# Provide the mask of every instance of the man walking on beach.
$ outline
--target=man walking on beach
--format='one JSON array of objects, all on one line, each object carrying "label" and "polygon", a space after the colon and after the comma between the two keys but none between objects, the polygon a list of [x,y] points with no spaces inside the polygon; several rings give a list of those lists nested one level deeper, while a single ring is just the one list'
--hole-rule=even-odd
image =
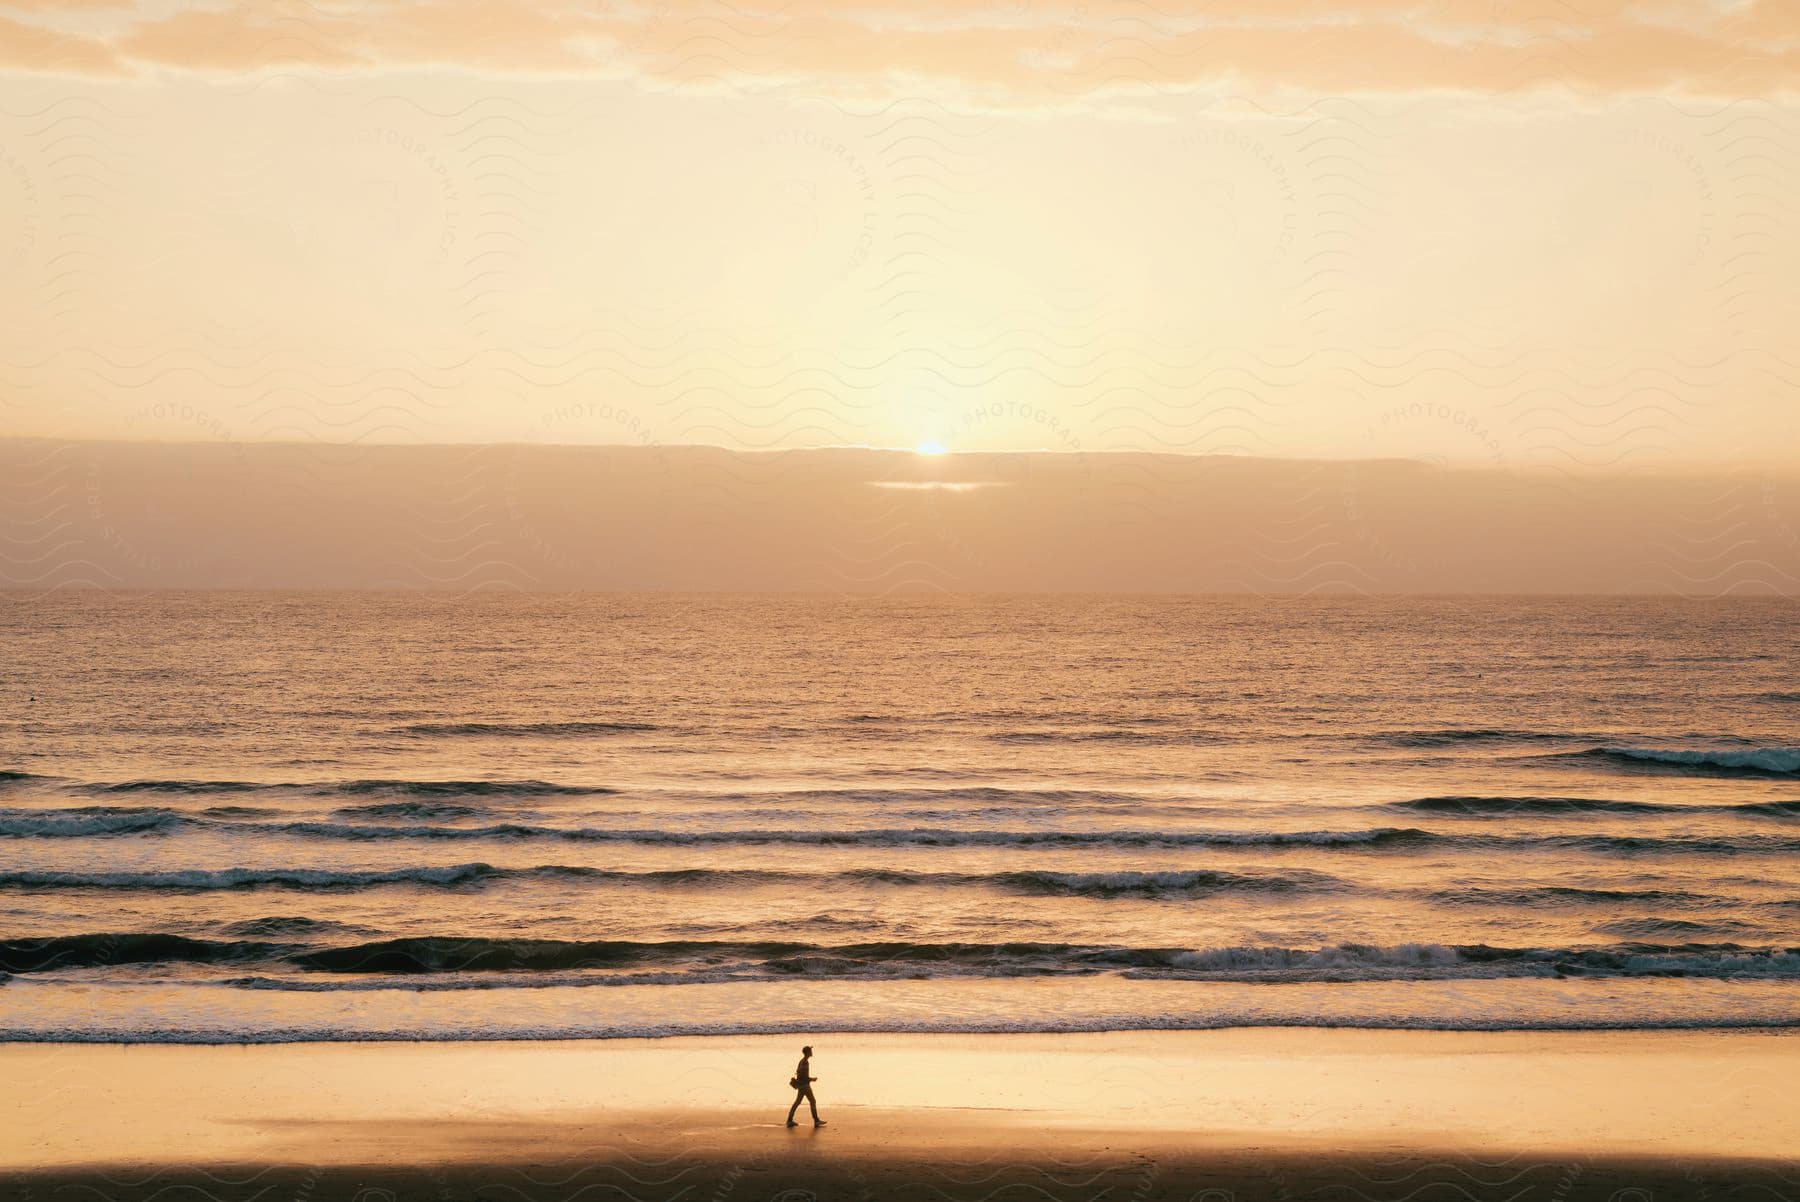
[{"label": "man walking on beach", "polygon": [[809,1106],[815,1128],[825,1125],[825,1121],[819,1118],[816,1102],[811,1085],[817,1078],[810,1075],[810,1058],[813,1052],[809,1045],[802,1048],[803,1054],[790,1085],[796,1089],[797,1093],[788,1115],[786,1125],[791,1128],[797,1126],[794,1116],[802,1100],[806,1101]]}]

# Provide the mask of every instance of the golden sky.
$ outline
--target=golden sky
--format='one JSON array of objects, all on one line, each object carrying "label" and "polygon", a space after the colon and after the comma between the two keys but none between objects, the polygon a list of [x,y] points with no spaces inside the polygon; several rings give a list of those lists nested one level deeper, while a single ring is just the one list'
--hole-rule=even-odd
[{"label": "golden sky", "polygon": [[708,444],[738,449],[939,444],[949,450],[1147,451],[1345,458],[1405,456],[1474,467],[1789,469],[1799,462],[1800,279],[1800,5],[1787,0],[1273,0],[734,4],[311,0],[210,3],[0,2],[0,434],[200,441]]}]

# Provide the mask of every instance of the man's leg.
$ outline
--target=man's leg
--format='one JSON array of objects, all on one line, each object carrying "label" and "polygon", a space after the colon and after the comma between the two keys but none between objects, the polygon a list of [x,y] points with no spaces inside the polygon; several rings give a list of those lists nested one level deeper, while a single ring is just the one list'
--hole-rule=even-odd
[{"label": "man's leg", "polygon": [[805,1091],[805,1097],[808,1103],[812,1118],[817,1126],[821,1121],[819,1117],[815,1099],[813,1093],[810,1088]]},{"label": "man's leg", "polygon": [[794,1125],[794,1116],[802,1099],[806,1095],[797,1090],[796,1095],[787,1117],[787,1124],[791,1126]]}]

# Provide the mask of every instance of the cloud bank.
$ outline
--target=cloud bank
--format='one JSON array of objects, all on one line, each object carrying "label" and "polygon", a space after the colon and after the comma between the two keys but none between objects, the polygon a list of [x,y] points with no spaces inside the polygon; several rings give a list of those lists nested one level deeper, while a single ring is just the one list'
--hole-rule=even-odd
[{"label": "cloud bank", "polygon": [[1137,0],[1002,0],[996,4],[927,0],[899,5],[817,0],[742,5],[712,0],[661,0],[608,4],[561,0],[523,6],[498,0],[379,0],[336,4],[299,0],[239,0],[200,5],[0,2],[0,67],[127,78],[164,72],[235,73],[302,68],[342,72],[448,67],[488,73],[559,74],[627,78],[658,84],[803,89],[854,97],[943,92],[1003,103],[1048,103],[1109,93],[1217,88],[1240,94],[1465,91],[1502,94],[1555,84],[1590,93],[1747,96],[1791,93],[1800,61],[1800,6],[1785,0],[1596,0],[1218,0],[1186,5]]},{"label": "cloud bank", "polygon": [[0,440],[0,517],[14,540],[0,549],[0,588],[340,588],[888,592],[1635,593],[1735,596],[1800,595],[1800,477],[1745,473],[1584,477],[1499,470],[1443,470],[1404,460],[1318,461],[1140,454],[920,454],[846,449],[747,454],[700,447],[495,446],[310,447],[288,444],[66,443]]}]

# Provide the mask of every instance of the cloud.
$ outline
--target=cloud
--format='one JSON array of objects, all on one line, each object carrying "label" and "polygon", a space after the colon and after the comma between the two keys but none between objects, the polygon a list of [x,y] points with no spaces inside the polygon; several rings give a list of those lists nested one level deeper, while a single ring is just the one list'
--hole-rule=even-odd
[{"label": "cloud", "polygon": [[1791,91],[1800,61],[1800,7],[1789,0],[1587,0],[1218,0],[1187,6],[1154,0],[999,0],[984,5],[938,0],[880,4],[818,0],[744,6],[717,0],[644,0],[620,5],[564,0],[528,6],[489,0],[370,0],[355,4],[317,4],[304,0],[240,0],[173,11],[0,2],[0,56],[9,66],[92,73],[160,69],[236,73],[299,63],[339,71],[445,66],[491,72],[560,73],[632,77],[651,82],[788,86],[841,95],[952,93],[1014,103],[1041,103],[1125,91],[1223,87],[1252,94],[1276,89],[1322,94],[1456,90],[1501,94],[1553,83],[1601,94],[1683,93],[1740,96]]},{"label": "cloud", "polygon": [[117,74],[124,68],[113,50],[98,38],[65,33],[37,24],[13,19],[0,10],[0,68],[14,68],[61,73],[101,75]]}]

